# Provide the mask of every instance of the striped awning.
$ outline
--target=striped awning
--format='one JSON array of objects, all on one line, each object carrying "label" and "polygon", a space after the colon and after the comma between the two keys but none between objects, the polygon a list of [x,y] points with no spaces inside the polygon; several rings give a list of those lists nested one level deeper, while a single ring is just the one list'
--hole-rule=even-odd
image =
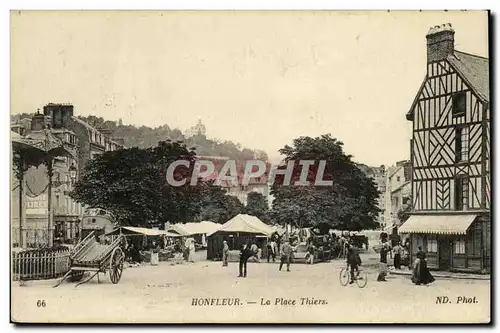
[{"label": "striped awning", "polygon": [[465,235],[468,229],[478,215],[467,214],[463,215],[443,215],[413,215],[399,228],[398,232],[402,234],[413,234],[417,233],[426,234],[452,234]]}]

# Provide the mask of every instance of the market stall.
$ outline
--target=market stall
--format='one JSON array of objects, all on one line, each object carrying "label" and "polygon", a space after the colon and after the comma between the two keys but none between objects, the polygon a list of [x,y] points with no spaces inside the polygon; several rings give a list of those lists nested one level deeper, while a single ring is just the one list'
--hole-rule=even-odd
[{"label": "market stall", "polygon": [[127,245],[127,258],[133,262],[150,261],[153,253],[158,253],[159,261],[165,261],[173,256],[174,246],[169,244],[168,239],[181,237],[180,235],[163,230],[139,227],[135,227],[121,226],[106,234],[107,237],[113,238],[120,235],[125,237]]},{"label": "market stall", "polygon": [[212,233],[219,229],[223,225],[208,221],[202,221],[200,222],[184,223],[180,223],[174,224],[169,227],[167,231],[173,233],[177,234],[184,237],[192,237],[197,245],[201,248],[207,248],[207,235]]},{"label": "market stall", "polygon": [[239,250],[243,244],[255,242],[262,251],[262,256],[265,256],[267,249],[267,239],[276,231],[271,226],[267,225],[255,216],[243,214],[239,214],[228,221],[219,228],[219,229],[208,235],[207,240],[207,260],[220,260],[222,255],[223,243],[224,240],[228,242],[230,250],[229,260],[233,261],[239,256]]}]

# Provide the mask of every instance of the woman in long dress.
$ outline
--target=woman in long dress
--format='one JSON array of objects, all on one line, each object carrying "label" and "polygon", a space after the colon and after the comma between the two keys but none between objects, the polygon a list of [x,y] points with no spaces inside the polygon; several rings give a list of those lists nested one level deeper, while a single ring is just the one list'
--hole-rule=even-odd
[{"label": "woman in long dress", "polygon": [[427,266],[426,255],[423,251],[421,246],[419,246],[418,249],[419,250],[416,255],[417,258],[414,265],[412,278],[412,282],[417,285],[422,285],[420,284],[426,285],[431,283],[435,281],[435,279],[430,272]]}]

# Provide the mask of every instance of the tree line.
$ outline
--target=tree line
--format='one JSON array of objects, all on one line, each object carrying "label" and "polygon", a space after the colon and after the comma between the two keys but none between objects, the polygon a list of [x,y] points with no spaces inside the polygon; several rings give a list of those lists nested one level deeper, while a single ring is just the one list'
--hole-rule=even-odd
[{"label": "tree line", "polygon": [[[316,161],[311,167],[307,179],[311,185],[303,186],[281,186],[282,180],[279,175],[271,188],[271,194],[274,198],[272,209],[268,205],[267,198],[256,192],[249,193],[246,207],[235,197],[228,194],[225,188],[215,185],[213,181],[200,181],[194,186],[190,186],[189,182],[182,186],[170,186],[166,181],[166,171],[169,164],[178,159],[191,161],[191,166],[186,168],[179,167],[175,170],[174,179],[190,178],[194,170],[194,162],[198,153],[195,148],[191,148],[184,142],[171,140],[161,141],[153,147],[145,148],[134,147],[105,153],[89,161],[83,174],[75,186],[71,196],[77,201],[87,206],[104,208],[113,213],[123,225],[145,226],[150,223],[179,222],[187,222],[208,220],[222,224],[241,212],[256,216],[268,224],[292,224],[298,227],[314,226],[325,223],[336,229],[347,230],[376,229],[378,225],[376,218],[379,211],[376,201],[379,195],[375,184],[354,163],[351,156],[344,154],[342,142],[328,135],[318,137],[301,137],[294,140],[291,146],[286,146],[280,150],[286,161],[311,160]],[[333,181],[333,186],[315,186],[314,182],[319,160],[327,161],[323,179]],[[296,162],[293,167],[292,182],[299,180],[303,167]]]}]

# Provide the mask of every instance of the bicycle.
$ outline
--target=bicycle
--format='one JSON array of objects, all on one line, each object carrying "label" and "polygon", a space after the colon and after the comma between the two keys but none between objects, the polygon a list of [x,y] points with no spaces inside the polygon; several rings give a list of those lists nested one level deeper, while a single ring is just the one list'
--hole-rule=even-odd
[{"label": "bicycle", "polygon": [[[359,288],[363,288],[366,286],[367,282],[367,274],[362,270],[358,267],[358,271],[355,276],[354,279]],[[349,270],[349,266],[348,264],[346,268],[342,268],[339,275],[339,279],[342,286],[347,286],[351,280],[351,275]]]}]

